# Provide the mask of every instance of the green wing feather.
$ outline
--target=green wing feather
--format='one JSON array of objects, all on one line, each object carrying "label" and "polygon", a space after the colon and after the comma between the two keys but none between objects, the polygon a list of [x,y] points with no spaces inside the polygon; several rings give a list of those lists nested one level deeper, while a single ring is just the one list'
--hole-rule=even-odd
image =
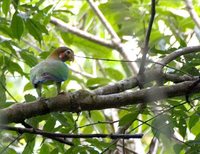
[{"label": "green wing feather", "polygon": [[67,80],[68,76],[68,68],[66,64],[61,61],[57,60],[52,60],[53,59],[49,60],[45,60],[36,65],[31,71],[30,74],[30,79],[31,81],[34,85],[40,83],[45,83],[49,81],[57,82],[61,82]]}]

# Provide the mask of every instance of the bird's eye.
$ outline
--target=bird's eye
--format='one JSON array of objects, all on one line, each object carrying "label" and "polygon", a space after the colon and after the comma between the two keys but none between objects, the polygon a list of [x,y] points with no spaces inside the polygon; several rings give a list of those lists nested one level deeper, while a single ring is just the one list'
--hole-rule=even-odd
[{"label": "bird's eye", "polygon": [[69,50],[66,51],[68,55],[69,54],[72,52]]}]

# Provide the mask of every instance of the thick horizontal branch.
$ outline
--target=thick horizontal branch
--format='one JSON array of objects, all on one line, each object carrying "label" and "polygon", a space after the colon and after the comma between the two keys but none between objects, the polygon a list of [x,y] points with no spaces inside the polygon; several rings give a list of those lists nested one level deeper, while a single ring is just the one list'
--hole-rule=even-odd
[{"label": "thick horizontal branch", "polygon": [[5,130],[16,131],[20,133],[27,133],[39,135],[52,137],[63,138],[109,138],[113,139],[120,138],[125,139],[138,138],[142,138],[143,134],[69,134],[57,133],[53,133],[39,130],[30,128],[13,127],[5,125],[0,125],[0,129]]},{"label": "thick horizontal branch", "polygon": [[[135,76],[128,78],[124,80],[119,81],[119,82],[107,85],[108,86],[101,87],[93,91],[95,94],[99,95],[103,95],[117,93],[134,88],[138,86],[138,81],[141,82],[146,83],[150,82],[154,80],[158,80],[163,77],[163,74],[159,72],[155,69],[155,70],[146,71],[143,75],[138,75],[136,78]],[[178,76],[177,79],[178,81]]]},{"label": "thick horizontal branch", "polygon": [[[144,89],[133,92],[127,92],[127,91],[119,93],[113,94],[101,95],[97,95],[94,93],[83,90],[78,91],[71,93],[61,94],[56,97],[42,100],[29,103],[22,103],[14,105],[8,108],[4,109],[0,111],[0,119],[1,123],[21,122],[26,119],[39,115],[43,115],[52,112],[64,112],[62,111],[71,112],[77,112],[84,111],[97,110],[111,108],[117,108],[123,106],[150,102],[178,96],[183,96],[187,93],[194,81],[184,81],[186,82],[179,83],[174,85],[168,86],[153,87],[148,89]],[[200,85],[196,85],[191,93],[196,92],[200,90]]]}]

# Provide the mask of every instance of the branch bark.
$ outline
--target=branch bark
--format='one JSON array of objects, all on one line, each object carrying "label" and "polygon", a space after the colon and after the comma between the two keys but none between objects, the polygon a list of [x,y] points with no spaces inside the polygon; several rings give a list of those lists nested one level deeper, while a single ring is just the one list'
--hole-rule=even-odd
[{"label": "branch bark", "polygon": [[[62,94],[55,97],[43,100],[31,102],[32,103],[22,103],[14,105],[8,108],[4,109],[0,111],[0,119],[1,123],[9,123],[14,122],[18,123],[28,118],[34,117],[34,116],[46,114],[52,112],[77,112],[84,111],[97,110],[111,108],[117,108],[123,106],[144,103],[148,103],[154,101],[185,95],[193,82],[194,81],[184,81],[186,82],[179,83],[171,86],[167,86],[153,87],[149,89],[143,89],[139,91],[131,92],[123,92],[115,94],[101,95],[97,95],[94,93],[83,90],[78,91],[71,93]],[[200,85],[198,85],[193,89],[193,93],[200,91]]]},{"label": "branch bark", "polygon": [[[13,122],[20,123],[26,119],[39,115],[47,114],[47,113],[60,111],[73,112],[88,111],[93,110],[97,110],[109,108],[117,108],[123,106],[135,104],[146,103],[173,97],[186,95],[189,89],[190,91],[191,85],[199,78],[187,76],[179,76],[168,74],[161,73],[163,66],[179,56],[190,53],[200,51],[200,46],[196,46],[192,47],[188,47],[179,49],[165,57],[161,63],[163,63],[160,68],[156,68],[152,70],[146,71],[143,75],[129,78],[118,82],[114,84],[105,86],[97,89],[90,92],[85,90],[82,90],[71,93],[67,93],[51,98],[36,101],[29,103],[18,103],[8,108],[0,110],[0,123],[9,123]],[[155,80],[159,80],[161,78],[165,78],[171,81],[181,82],[180,83],[169,86],[152,87],[148,89],[137,90],[128,92],[127,90],[132,89],[138,86],[138,80],[144,82],[144,84]],[[200,85],[196,85],[191,93],[194,93],[200,90]]]},{"label": "branch bark", "polygon": [[113,38],[114,38],[114,43],[116,43],[116,44],[121,42],[121,40],[118,36],[116,32],[115,32],[110,24],[106,19],[105,17],[99,9],[95,4],[93,1],[94,0],[87,0],[93,10],[100,20],[105,27]]},{"label": "branch bark", "polygon": [[75,27],[70,26],[72,25],[67,24],[60,20],[56,18],[52,17],[51,18],[50,22],[60,28],[64,31],[66,32],[70,32],[81,37],[93,42],[97,43],[104,46],[112,49],[116,49],[115,45],[111,42],[111,41],[100,38],[93,35],[85,31],[79,29]]},{"label": "branch bark", "polygon": [[188,11],[191,17],[195,23],[198,28],[200,29],[200,19],[198,15],[195,11],[192,3],[192,0],[185,0],[186,8]]},{"label": "branch bark", "polygon": [[[0,125],[0,129],[5,130],[15,131],[21,133],[28,133],[33,134],[40,135],[51,138],[95,138],[109,138],[113,139],[120,138],[126,139],[137,138],[142,138],[143,134],[71,134],[57,133],[53,133],[44,131],[37,129],[27,128],[15,127],[4,125]],[[73,144],[69,142],[69,145],[73,145]]]},{"label": "branch bark", "polygon": [[157,65],[157,70],[158,68],[161,73],[163,67],[172,61],[181,56],[187,54],[194,53],[200,51],[200,46],[193,46],[189,47],[181,48],[171,53],[165,57],[159,62],[158,63],[162,65]]},{"label": "branch bark", "polygon": [[151,16],[148,27],[145,38],[144,45],[143,54],[141,63],[139,73],[140,75],[144,73],[145,69],[146,58],[149,48],[149,41],[151,33],[153,23],[156,12],[155,5],[156,5],[155,2],[156,4],[155,0],[151,0]]}]

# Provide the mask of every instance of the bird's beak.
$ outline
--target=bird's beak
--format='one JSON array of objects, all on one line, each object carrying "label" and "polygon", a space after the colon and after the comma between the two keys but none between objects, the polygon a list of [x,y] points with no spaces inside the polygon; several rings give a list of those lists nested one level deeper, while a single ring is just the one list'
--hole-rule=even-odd
[{"label": "bird's beak", "polygon": [[71,60],[73,63],[74,59],[74,55],[73,54],[70,58],[70,62]]}]

